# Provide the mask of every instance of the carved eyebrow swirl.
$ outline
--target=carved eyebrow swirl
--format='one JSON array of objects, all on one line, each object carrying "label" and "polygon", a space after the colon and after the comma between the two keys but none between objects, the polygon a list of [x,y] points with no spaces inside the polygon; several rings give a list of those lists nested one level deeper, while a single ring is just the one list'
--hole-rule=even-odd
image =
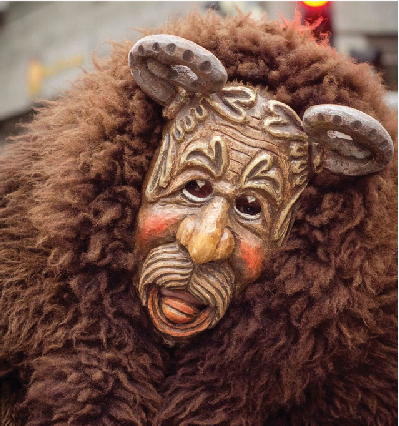
[{"label": "carved eyebrow swirl", "polygon": [[229,157],[227,148],[224,140],[219,136],[214,136],[209,143],[197,140],[190,143],[181,154],[177,173],[181,172],[184,168],[191,166],[197,166],[205,168],[208,171],[215,177],[221,177],[227,169],[229,162]]},{"label": "carved eyebrow swirl", "polygon": [[255,105],[257,96],[256,91],[244,86],[232,86],[223,88],[221,92],[213,93],[208,97],[202,98],[207,102],[208,102],[215,111],[222,116],[235,123],[244,123],[247,119],[246,111]]},{"label": "carved eyebrow swirl", "polygon": [[262,152],[254,158],[248,165],[244,171],[241,178],[241,186],[243,189],[247,188],[262,189],[266,191],[272,198],[279,207],[282,201],[283,183],[283,177],[281,172],[278,167],[273,167],[273,157],[270,153]]}]

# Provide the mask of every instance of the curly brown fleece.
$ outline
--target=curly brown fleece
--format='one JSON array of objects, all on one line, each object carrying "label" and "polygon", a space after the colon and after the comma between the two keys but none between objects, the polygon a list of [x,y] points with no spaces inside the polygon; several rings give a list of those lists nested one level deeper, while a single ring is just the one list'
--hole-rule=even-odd
[{"label": "curly brown fleece", "polygon": [[[396,164],[380,174],[346,179],[325,172],[318,176],[303,194],[302,205],[290,237],[283,251],[270,260],[263,276],[236,299],[220,323],[180,349],[164,348],[140,303],[131,282],[136,269],[133,253],[134,230],[143,179],[161,136],[162,121],[161,108],[148,99],[132,79],[126,60],[133,41],[113,45],[113,54],[85,75],[60,99],[49,103],[37,113],[25,136],[17,138],[2,161],[0,184],[1,201],[0,226],[0,377],[2,425],[161,425],[165,426],[222,425],[396,425],[396,169]],[[268,86],[278,100],[290,105],[301,116],[308,106],[330,102],[357,108],[377,118],[396,139],[396,119],[382,102],[384,91],[379,77],[366,65],[356,65],[324,44],[316,44],[307,28],[298,23],[255,21],[244,15],[223,19],[212,13],[205,16],[196,13],[169,23],[150,33],[171,33],[190,39],[216,54],[226,68],[230,78]]]}]

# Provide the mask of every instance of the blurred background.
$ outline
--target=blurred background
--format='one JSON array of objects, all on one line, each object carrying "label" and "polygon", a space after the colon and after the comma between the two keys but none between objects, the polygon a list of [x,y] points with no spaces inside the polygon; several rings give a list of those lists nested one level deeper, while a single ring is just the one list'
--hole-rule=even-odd
[{"label": "blurred background", "polygon": [[153,27],[176,15],[184,15],[193,8],[205,13],[210,7],[222,15],[236,14],[236,7],[245,12],[251,11],[256,18],[266,13],[271,20],[292,20],[297,9],[301,13],[303,21],[311,22],[322,15],[323,19],[322,31],[331,32],[331,44],[340,52],[351,56],[358,61],[371,63],[375,70],[382,73],[388,92],[386,103],[397,109],[398,99],[398,1],[320,1],[316,2],[272,1],[224,1],[220,2],[164,1],[133,1],[129,2],[107,1],[75,2],[50,1],[0,1],[0,79],[1,83],[0,98],[0,148],[10,134],[16,134],[16,125],[30,119],[32,106],[40,105],[40,100],[54,98],[82,73],[82,67],[90,70],[92,51],[103,57],[111,51],[107,41],[129,39],[134,41],[141,37],[138,29]]}]

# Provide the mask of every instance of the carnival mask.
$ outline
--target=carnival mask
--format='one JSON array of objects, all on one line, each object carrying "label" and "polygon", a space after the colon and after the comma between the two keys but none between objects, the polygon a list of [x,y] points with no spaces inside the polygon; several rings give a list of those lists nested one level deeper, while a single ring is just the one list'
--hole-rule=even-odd
[{"label": "carnival mask", "polygon": [[154,324],[168,342],[182,341],[208,328],[215,326],[225,313],[233,297],[259,277],[269,253],[282,245],[293,223],[300,196],[312,176],[325,168],[333,172],[349,175],[361,175],[382,170],[394,154],[392,140],[381,124],[368,115],[348,107],[335,105],[320,105],[309,108],[305,113],[302,121],[290,107],[273,99],[266,89],[242,84],[227,83],[227,73],[218,59],[201,47],[177,36],[158,35],[142,38],[129,53],[129,62],[133,76],[142,89],[164,108],[164,115],[168,120],[164,128],[162,144],[154,159],[146,178],[142,203],[138,218],[136,234],[136,252],[141,265],[137,287],[142,303],[147,306]]}]

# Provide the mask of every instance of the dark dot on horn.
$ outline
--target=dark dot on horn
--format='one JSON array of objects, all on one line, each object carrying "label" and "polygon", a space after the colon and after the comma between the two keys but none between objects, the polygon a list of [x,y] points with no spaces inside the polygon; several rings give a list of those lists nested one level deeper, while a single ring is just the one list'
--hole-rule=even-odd
[{"label": "dark dot on horn", "polygon": [[190,50],[185,50],[183,54],[183,60],[187,62],[192,62],[194,58],[194,55],[192,51]]},{"label": "dark dot on horn", "polygon": [[144,54],[144,49],[143,45],[139,45],[138,50],[139,54],[142,54],[140,55]]},{"label": "dark dot on horn", "polygon": [[152,50],[156,52],[160,51],[160,48],[159,43],[154,43],[152,46]]},{"label": "dark dot on horn", "polygon": [[338,115],[334,115],[333,118],[333,123],[337,125],[341,125],[343,121],[342,117]]},{"label": "dark dot on horn", "polygon": [[361,122],[362,121],[356,120],[355,121],[351,123],[351,127],[354,129],[360,129],[362,125]]},{"label": "dark dot on horn", "polygon": [[373,140],[377,137],[377,131],[375,129],[371,129],[368,133],[368,137]]},{"label": "dark dot on horn", "polygon": [[317,117],[317,121],[322,121],[322,122],[326,120],[324,114],[320,113],[318,113]]},{"label": "dark dot on horn", "polygon": [[206,73],[211,71],[212,66],[211,65],[210,61],[205,61],[202,63],[201,64],[199,68],[201,71]]},{"label": "dark dot on horn", "polygon": [[177,79],[179,75],[177,71],[173,69],[170,69],[168,73],[168,78],[172,80],[173,80]]},{"label": "dark dot on horn", "polygon": [[167,45],[166,48],[167,53],[172,54],[174,54],[176,49],[176,45],[173,43],[171,43]]}]

